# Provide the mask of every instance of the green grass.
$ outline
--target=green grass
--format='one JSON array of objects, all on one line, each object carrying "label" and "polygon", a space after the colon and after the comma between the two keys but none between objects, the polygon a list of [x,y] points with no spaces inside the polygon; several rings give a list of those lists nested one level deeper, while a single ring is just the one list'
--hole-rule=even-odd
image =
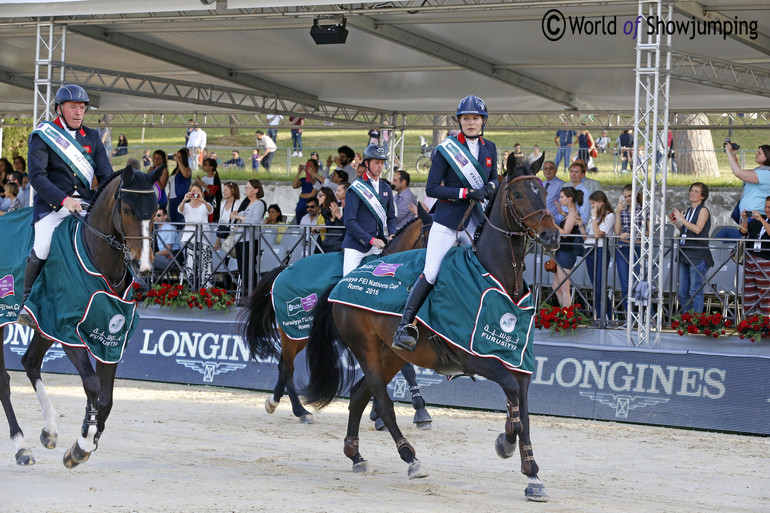
[{"label": "green grass", "polygon": [[[229,159],[233,148],[239,149],[248,166],[248,170],[231,170],[220,167],[220,174],[224,179],[243,180],[256,177],[262,180],[291,180],[296,172],[297,166],[308,158],[311,151],[318,151],[324,161],[328,155],[336,156],[336,149],[343,144],[349,145],[357,152],[362,152],[368,140],[366,130],[305,130],[303,134],[304,158],[290,158],[288,168],[286,156],[291,153],[290,130],[286,127],[280,127],[277,144],[279,148],[270,173],[251,173],[249,158],[255,145],[253,131],[244,129],[237,135],[231,135],[229,129],[207,129],[208,144],[216,153],[221,163]],[[146,128],[142,142],[142,128],[113,128],[113,141],[117,142],[119,133],[124,133],[129,141],[129,155],[140,159],[145,149],[162,149],[171,153],[184,145],[184,129]],[[530,153],[532,146],[536,144],[545,150],[547,158],[551,159],[555,156],[554,141],[555,130],[491,131],[487,134],[497,145],[500,152],[512,150],[515,143],[521,143],[526,156]],[[721,149],[728,130],[713,130],[712,134],[720,171],[719,176],[705,177],[669,173],[667,183],[673,186],[686,186],[695,181],[702,181],[711,187],[739,187],[741,182],[730,171],[725,155]],[[428,173],[418,174],[414,164],[420,156],[419,145],[419,135],[431,142],[432,132],[428,130],[409,130],[405,134],[404,168],[411,173],[414,182],[425,182]],[[770,143],[768,132],[761,130],[733,130],[732,140],[739,143],[746,152],[747,161],[744,167],[753,168],[753,155],[758,145]],[[613,158],[611,154],[601,154],[595,161],[600,173],[590,175],[605,185],[623,185],[630,182],[630,176],[613,173]],[[121,157],[112,163],[116,166],[121,165],[126,157]],[[619,132],[609,131],[613,143]]]}]

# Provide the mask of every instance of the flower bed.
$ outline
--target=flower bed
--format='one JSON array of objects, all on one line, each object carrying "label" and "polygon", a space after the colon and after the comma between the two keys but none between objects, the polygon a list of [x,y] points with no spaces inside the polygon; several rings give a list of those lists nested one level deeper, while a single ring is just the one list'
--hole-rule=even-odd
[{"label": "flower bed", "polygon": [[185,307],[189,309],[197,308],[201,310],[205,309],[226,310],[233,304],[234,298],[224,289],[214,287],[204,288],[194,291],[182,285],[158,284],[146,292],[139,291],[139,286],[135,283],[136,294],[135,301],[142,302],[147,306],[153,305],[166,306],[171,306],[173,311],[180,307]]},{"label": "flower bed", "polygon": [[580,309],[582,305],[576,304],[569,307],[553,307],[545,305],[541,306],[535,321],[535,327],[539,329],[549,329],[553,332],[565,332],[568,330],[574,330],[580,326],[590,325],[591,321],[584,315]]}]

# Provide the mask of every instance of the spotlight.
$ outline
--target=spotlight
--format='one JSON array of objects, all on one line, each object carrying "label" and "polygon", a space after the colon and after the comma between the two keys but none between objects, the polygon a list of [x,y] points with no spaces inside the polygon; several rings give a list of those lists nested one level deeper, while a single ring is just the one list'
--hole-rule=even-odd
[{"label": "spotlight", "polygon": [[345,44],[348,33],[346,27],[346,20],[344,17],[341,24],[327,25],[319,25],[319,19],[315,19],[309,33],[317,45],[330,44]]}]

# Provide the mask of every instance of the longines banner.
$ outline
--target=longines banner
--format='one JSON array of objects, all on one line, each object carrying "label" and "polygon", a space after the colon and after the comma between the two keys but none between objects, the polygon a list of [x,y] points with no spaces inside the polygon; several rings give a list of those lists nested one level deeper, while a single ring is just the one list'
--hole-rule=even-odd
[{"label": "longines banner", "polygon": [[[529,395],[531,412],[572,417],[765,434],[770,434],[770,358],[659,352],[617,348],[595,349],[573,345],[539,344],[535,342],[535,365]],[[165,319],[144,315],[118,368],[118,378],[223,386],[272,391],[277,377],[276,361],[250,361],[248,346],[235,331],[233,317],[189,318]],[[499,386],[481,377],[450,380],[429,370],[417,368],[417,377],[426,401],[430,404],[504,410],[505,399]],[[8,325],[5,331],[4,346],[8,368],[21,370],[20,360],[32,335],[27,327]],[[73,373],[74,369],[57,344],[48,352],[43,368],[46,372]],[[400,374],[388,387],[394,400],[410,400],[408,387]],[[304,357],[300,354],[297,363],[297,380],[299,384],[306,382]]]}]

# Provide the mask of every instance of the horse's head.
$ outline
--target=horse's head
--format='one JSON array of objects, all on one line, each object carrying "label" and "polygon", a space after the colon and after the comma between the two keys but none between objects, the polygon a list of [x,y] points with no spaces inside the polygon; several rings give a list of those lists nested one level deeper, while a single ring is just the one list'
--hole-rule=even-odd
[{"label": "horse's head", "polygon": [[153,173],[147,174],[134,170],[130,165],[122,170],[119,186],[115,190],[113,197],[115,203],[112,209],[112,219],[114,226],[128,248],[132,259],[139,262],[139,270],[143,272],[151,270],[153,257],[152,244],[153,219],[158,206],[158,199],[155,184],[162,173],[162,168],[156,169]]},{"label": "horse's head", "polygon": [[529,162],[524,159],[517,158],[512,154],[508,157],[506,172],[501,182],[496,200],[502,218],[507,219],[507,228],[509,232],[525,231],[529,237],[540,242],[546,249],[555,250],[559,248],[560,233],[546,204],[547,193],[541,183],[535,175],[540,170],[545,158],[544,152],[539,159],[533,162]]}]

